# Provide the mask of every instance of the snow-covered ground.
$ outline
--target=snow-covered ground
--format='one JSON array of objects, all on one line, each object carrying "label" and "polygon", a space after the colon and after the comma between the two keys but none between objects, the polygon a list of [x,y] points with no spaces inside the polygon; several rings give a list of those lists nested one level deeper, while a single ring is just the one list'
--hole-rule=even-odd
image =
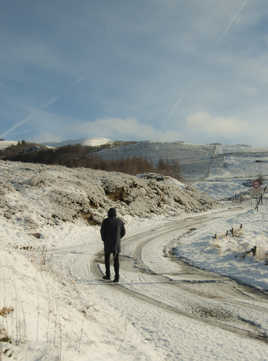
[{"label": "snow-covered ground", "polygon": [[[264,198],[264,205],[260,206],[258,211],[249,205],[255,205],[255,202],[247,202],[248,208],[243,212],[238,215],[226,217],[221,217],[216,221],[210,222],[194,231],[189,235],[178,240],[178,242],[174,241],[174,247],[173,251],[176,255],[192,265],[224,275],[243,283],[263,290],[268,291],[268,199]],[[251,250],[256,245],[256,255],[252,256],[252,252],[246,255],[247,251]],[[232,228],[238,233],[233,236],[231,232]]]},{"label": "snow-covered ground", "polygon": [[195,182],[194,185],[197,189],[208,194],[212,197],[218,200],[221,200],[232,197],[236,194],[238,194],[249,191],[249,187],[243,185],[243,182],[236,180],[228,179],[230,180],[226,180],[222,179],[224,180],[213,181],[209,181]]},{"label": "snow-covered ground", "polygon": [[98,146],[102,145],[113,142],[110,139],[101,137],[99,138],[93,138],[85,139],[82,143],[82,145],[89,146]]},{"label": "snow-covered ground", "polygon": [[3,140],[1,141],[0,142],[0,150],[2,150],[12,145],[15,145],[19,142],[15,141],[7,140]]},{"label": "snow-covered ground", "polygon": [[[224,202],[222,208],[206,209],[201,213],[178,212],[172,214],[169,206],[164,213],[141,218],[134,214],[128,215],[125,207],[118,207],[126,223],[127,235],[123,242],[121,265],[121,285],[107,284],[101,281],[99,269],[103,271],[102,248],[98,225],[88,225],[80,219],[71,221],[71,212],[65,220],[60,219],[62,209],[57,209],[56,202],[60,194],[54,187],[53,180],[61,183],[64,190],[63,196],[79,194],[78,203],[82,200],[80,184],[86,180],[86,173],[80,170],[81,179],[79,184],[72,170],[62,168],[27,165],[2,163],[1,196],[9,204],[0,217],[0,343],[2,360],[14,359],[20,361],[65,361],[128,360],[149,361],[246,360],[263,361],[268,359],[268,347],[266,343],[209,323],[203,322],[187,313],[188,299],[183,300],[186,311],[172,312],[185,296],[184,289],[174,287],[175,293],[170,293],[168,280],[174,283],[185,280],[180,267],[171,256],[178,255],[188,263],[203,269],[227,276],[262,290],[268,290],[268,267],[265,263],[265,254],[268,249],[268,199],[264,199],[257,212],[254,201],[249,200],[243,203]],[[219,198],[240,192],[245,187],[234,179],[221,188],[210,183],[201,183],[197,186]],[[236,297],[236,301],[265,309],[267,302],[265,297],[262,301],[248,297],[246,302]],[[102,194],[96,186],[92,200],[97,201]],[[205,301],[197,295],[190,302],[199,302],[205,308]],[[244,253],[257,245],[256,257]],[[232,228],[239,231],[234,237],[225,233]],[[211,283],[217,277],[220,283],[222,278],[211,273]],[[107,201],[101,200],[106,208],[113,204]],[[34,168],[38,173],[34,178],[31,174]],[[55,220],[49,222],[44,213]],[[186,195],[187,202],[194,202]],[[103,182],[104,173],[99,173]],[[266,319],[261,329],[266,328]],[[251,320],[248,327],[254,327]],[[23,200],[25,204],[24,210],[21,205]],[[182,193],[184,187],[178,187]]]}]

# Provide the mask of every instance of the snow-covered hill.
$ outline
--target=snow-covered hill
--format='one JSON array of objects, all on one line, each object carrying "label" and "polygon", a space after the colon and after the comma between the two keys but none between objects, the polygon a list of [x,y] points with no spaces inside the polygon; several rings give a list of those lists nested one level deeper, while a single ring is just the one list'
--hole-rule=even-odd
[{"label": "snow-covered hill", "polygon": [[176,215],[186,212],[198,212],[212,207],[216,204],[204,194],[200,193],[189,186],[184,188],[178,185],[176,181],[171,181],[169,177],[163,177],[161,181],[153,179],[145,179],[120,173],[101,171],[83,168],[77,169],[58,166],[50,166],[26,163],[0,161],[0,184],[1,188],[0,207],[0,215],[12,222],[27,228],[37,230],[41,226],[48,224],[55,225],[63,221],[73,222],[80,219],[84,219],[93,224],[99,224],[106,214],[108,208],[117,207],[122,217],[127,215],[145,217],[155,214]]},{"label": "snow-covered hill", "polygon": [[[55,144],[53,145],[60,146],[70,144],[81,144],[95,147],[99,147],[98,155],[107,160],[115,160],[136,157],[146,158],[156,164],[160,159],[172,161],[179,161],[181,169],[181,174],[185,180],[193,182],[193,181],[222,179],[228,177],[251,178],[255,178],[259,175],[268,176],[268,148],[254,148],[245,144],[227,145],[216,143],[201,145],[186,143],[181,141],[175,142],[154,142],[148,141],[126,142],[114,142],[106,138],[99,137],[86,139],[71,140]],[[107,144],[111,145],[108,147],[104,146]]]},{"label": "snow-covered hill", "polygon": [[48,146],[59,147],[69,145],[79,144],[89,146],[100,146],[108,143],[112,143],[112,140],[102,137],[98,137],[94,138],[87,138],[71,139],[59,142],[47,142],[44,144]]},{"label": "snow-covered hill", "polygon": [[112,141],[110,139],[101,137],[102,138],[93,138],[85,139],[82,143],[82,145],[90,146],[94,146],[94,147],[103,145],[108,143],[112,143]]},{"label": "snow-covered hill", "polygon": [[208,145],[197,145],[180,142],[169,143],[151,142],[138,142],[134,144],[128,144],[101,150],[98,154],[106,159],[113,159],[128,158],[136,156],[139,157],[144,157],[156,163],[161,159],[173,161],[178,160],[181,167],[182,176],[189,181],[205,180],[218,178],[235,177],[233,176],[247,178],[255,177],[258,175],[268,176],[268,148],[255,148],[245,145],[224,145],[216,143]]}]

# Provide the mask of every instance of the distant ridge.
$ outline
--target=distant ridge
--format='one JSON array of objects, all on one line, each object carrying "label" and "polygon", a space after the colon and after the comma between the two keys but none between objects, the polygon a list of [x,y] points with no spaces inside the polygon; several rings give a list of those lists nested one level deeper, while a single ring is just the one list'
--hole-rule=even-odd
[{"label": "distant ridge", "polygon": [[83,138],[66,140],[61,142],[51,142],[41,143],[44,145],[56,147],[60,147],[62,146],[79,144],[87,146],[98,146],[103,145],[108,143],[112,143],[112,140],[102,137],[97,137],[93,138]]},{"label": "distant ridge", "polygon": [[[253,179],[260,175],[264,177],[268,177],[268,147],[260,147],[256,148],[246,144],[223,144],[218,142],[214,142],[209,144],[193,144],[180,141],[174,142],[140,141],[111,141],[110,139],[102,137],[97,137],[93,138],[84,138],[68,140],[56,143],[46,143],[45,145],[49,146],[60,147],[68,145],[72,146],[79,144],[84,145],[92,149],[83,148],[84,155],[89,155],[93,152],[100,158],[106,161],[130,160],[134,158],[144,159],[157,166],[160,160],[180,167],[180,175],[187,181],[193,182],[204,180],[209,180],[213,181],[225,178],[231,178],[235,176],[244,179]],[[73,147],[73,152],[77,152],[77,158],[81,151],[80,147]],[[69,153],[72,149],[68,149]]]},{"label": "distant ridge", "polygon": [[87,139],[85,138],[82,138],[78,139],[71,139],[59,142],[47,142],[41,143],[44,145],[56,147],[66,146],[67,145],[81,144]]}]

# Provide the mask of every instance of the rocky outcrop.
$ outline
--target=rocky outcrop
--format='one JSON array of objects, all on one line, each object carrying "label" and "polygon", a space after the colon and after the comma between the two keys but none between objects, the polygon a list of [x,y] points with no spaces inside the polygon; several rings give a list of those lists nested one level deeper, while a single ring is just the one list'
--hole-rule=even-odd
[{"label": "rocky outcrop", "polygon": [[68,168],[60,166],[50,166],[16,162],[0,161],[0,214],[11,222],[20,223],[23,227],[32,230],[37,230],[39,226],[44,224],[53,225],[68,221],[70,222],[85,221],[91,224],[99,224],[110,207],[117,207],[119,215],[123,217],[127,215],[143,217],[148,217],[159,214],[176,216],[184,212],[199,212],[212,208],[216,202],[187,185],[182,187],[175,181],[171,181],[170,177],[159,177],[147,179],[116,172],[108,172],[82,168]]}]

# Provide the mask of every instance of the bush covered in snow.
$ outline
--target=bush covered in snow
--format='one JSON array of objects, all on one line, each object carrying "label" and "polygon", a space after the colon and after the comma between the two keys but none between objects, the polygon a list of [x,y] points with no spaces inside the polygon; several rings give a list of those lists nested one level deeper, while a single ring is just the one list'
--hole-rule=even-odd
[{"label": "bush covered in snow", "polygon": [[74,222],[83,220],[91,224],[99,224],[110,207],[116,207],[121,216],[129,215],[143,217],[149,217],[155,214],[176,215],[186,212],[197,212],[206,210],[216,205],[214,201],[188,186],[182,187],[175,182],[171,182],[171,177],[165,177],[160,182],[155,179],[145,179],[117,172],[111,172],[82,168],[69,168],[62,166],[51,166],[27,163],[0,161],[0,215],[27,228],[37,230],[39,226],[45,224],[54,225],[64,221]]}]

